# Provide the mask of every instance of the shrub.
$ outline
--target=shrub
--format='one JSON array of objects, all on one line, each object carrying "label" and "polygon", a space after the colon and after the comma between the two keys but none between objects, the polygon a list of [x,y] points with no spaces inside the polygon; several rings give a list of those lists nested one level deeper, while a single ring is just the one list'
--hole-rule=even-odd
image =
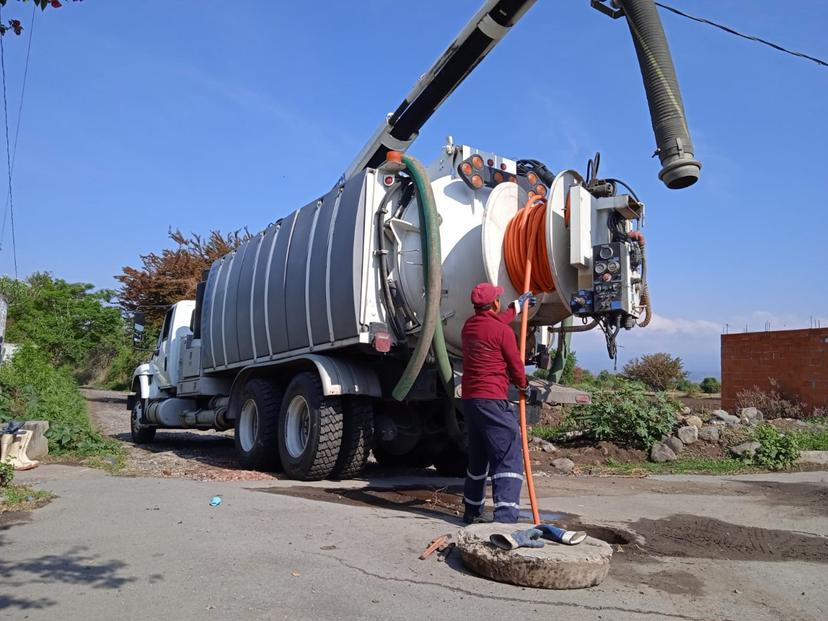
[{"label": "shrub", "polygon": [[683,379],[677,383],[676,388],[678,390],[690,394],[697,394],[700,390],[699,385],[687,379]]},{"label": "shrub", "polygon": [[0,405],[0,422],[16,419],[25,420],[44,420],[49,422],[50,428],[46,435],[50,442],[50,448],[56,455],[72,451],[83,453],[101,452],[109,443],[92,427],[85,402],[68,370],[54,368],[40,351],[31,346],[24,346],[9,362],[0,367],[0,391],[3,395]]},{"label": "shrub", "polygon": [[756,386],[751,389],[744,390],[737,393],[737,407],[741,408],[748,407],[755,407],[763,413],[764,419],[769,420],[779,418],[789,418],[800,419],[806,417],[806,411],[801,403],[788,399],[780,393],[778,381],[770,379],[770,390],[766,392]]},{"label": "shrub", "polygon": [[719,393],[721,390],[721,385],[718,379],[714,377],[706,377],[701,381],[700,385],[701,391],[707,394]]},{"label": "shrub", "polygon": [[549,373],[550,372],[546,369],[542,368],[538,368],[533,372],[533,376],[544,380],[548,379]]},{"label": "shrub", "polygon": [[594,383],[595,379],[594,375],[588,370],[578,366],[573,369],[573,384],[589,384]]},{"label": "shrub", "polygon": [[791,466],[799,456],[799,449],[795,437],[781,433],[771,425],[761,424],[755,430],[753,436],[755,440],[759,442],[760,446],[751,457],[745,458],[748,462],[774,470],[783,470]]},{"label": "shrub", "polygon": [[686,373],[683,368],[683,364],[680,358],[671,356],[665,353],[656,353],[632,359],[623,367],[623,375],[629,379],[641,382],[651,389],[657,391],[661,391],[675,388],[677,384],[686,378]]},{"label": "shrub", "polygon": [[652,397],[645,394],[641,387],[634,385],[627,385],[613,391],[599,390],[593,394],[593,401],[592,405],[578,406],[573,410],[572,417],[582,425],[589,436],[597,440],[610,440],[637,448],[648,448],[662,437],[669,434],[675,425],[678,405],[661,392]]},{"label": "shrub", "polygon": [[0,488],[8,487],[12,484],[14,477],[15,472],[13,466],[8,463],[0,463]]}]

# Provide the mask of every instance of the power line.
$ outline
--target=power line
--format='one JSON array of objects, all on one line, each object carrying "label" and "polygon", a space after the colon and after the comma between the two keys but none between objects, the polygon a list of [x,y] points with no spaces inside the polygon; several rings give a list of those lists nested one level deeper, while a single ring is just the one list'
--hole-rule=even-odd
[{"label": "power line", "polygon": [[[19,134],[21,124],[23,104],[26,88],[33,32],[36,15],[36,10],[37,5],[33,4],[32,12],[32,16],[30,21],[26,57],[23,76],[14,141],[12,151],[11,165],[12,175],[15,165]],[[8,194],[7,195],[4,209],[2,225],[0,228],[0,250],[2,250],[2,244],[5,237],[6,224],[9,211],[9,202],[10,198]]]},{"label": "power line", "polygon": [[656,5],[668,11],[697,22],[709,25],[722,30],[728,33],[745,39],[766,45],[778,51],[809,60],[814,62],[822,66],[828,67],[828,62],[824,61],[820,59],[803,53],[790,50],[779,45],[758,37],[741,33],[731,28],[706,19],[690,15],[672,7],[659,2],[655,2]]},{"label": "power line", "polygon": [[[8,174],[8,183],[11,231],[15,279],[18,279],[18,267],[17,260],[14,215],[12,184],[12,176],[10,146],[8,123],[8,109],[7,100],[6,77],[4,54],[4,46],[3,42],[4,36],[0,36],[0,70],[2,70],[2,79],[3,95],[5,132]],[[0,13],[0,22],[2,21],[2,17]]]}]

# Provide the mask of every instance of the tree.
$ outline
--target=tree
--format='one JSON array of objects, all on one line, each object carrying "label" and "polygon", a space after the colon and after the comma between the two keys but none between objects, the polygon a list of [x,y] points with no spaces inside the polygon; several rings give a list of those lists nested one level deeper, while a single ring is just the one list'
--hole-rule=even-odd
[{"label": "tree", "polygon": [[[17,35],[21,35],[23,30],[23,26],[20,20],[14,19],[10,19],[8,22],[8,27],[6,24],[0,23],[0,36],[5,35],[7,31],[11,30]],[[61,0],[32,0],[34,5],[44,11],[48,8],[52,8],[57,9],[63,6]],[[0,7],[5,7],[7,4],[7,0],[0,0]],[[18,2],[26,3],[30,0],[18,0]],[[84,0],[71,0],[74,2],[79,2]]]},{"label": "tree", "polygon": [[150,330],[157,330],[163,320],[167,308],[172,304],[183,299],[193,299],[198,285],[205,270],[209,269],[213,262],[236,248],[252,237],[244,228],[225,235],[214,229],[206,238],[192,233],[188,238],[178,230],[169,232],[169,237],[178,247],[140,256],[141,268],[125,266],[116,278],[122,285],[118,295],[122,309],[128,312],[140,310],[145,313],[147,325]]},{"label": "tree", "polygon": [[703,392],[709,394],[716,393],[720,392],[721,388],[720,382],[714,377],[705,377],[700,383],[700,387]]},{"label": "tree", "polygon": [[34,273],[24,281],[17,281],[6,277],[0,278],[0,292],[8,300],[8,319],[6,340],[18,344],[31,344],[46,355],[50,363],[57,367],[67,366],[76,371],[87,363],[93,352],[107,349],[114,353],[123,337],[123,321],[119,310],[113,303],[115,292],[111,290],[95,290],[93,285],[86,283],[70,283],[46,273]]},{"label": "tree", "polygon": [[622,373],[626,378],[641,382],[652,390],[661,391],[675,388],[686,376],[681,359],[665,353],[655,353],[636,358],[628,362],[624,367]]}]

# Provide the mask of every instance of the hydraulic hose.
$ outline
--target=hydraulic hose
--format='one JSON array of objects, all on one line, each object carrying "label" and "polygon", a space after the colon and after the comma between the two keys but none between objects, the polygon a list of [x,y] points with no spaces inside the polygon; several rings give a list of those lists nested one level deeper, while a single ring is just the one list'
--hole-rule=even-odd
[{"label": "hydraulic hose", "polygon": [[694,148],[689,134],[684,107],[670,52],[661,22],[653,0],[618,0],[626,16],[638,58],[650,111],[651,119],[657,145],[657,151],[662,167],[659,177],[669,189],[681,189],[693,184],[699,179],[701,163],[694,158]]},{"label": "hydraulic hose", "polygon": [[[421,249],[423,257],[423,269],[425,288],[425,309],[419,337],[403,373],[392,392],[392,396],[399,401],[403,401],[410,391],[423,365],[433,343],[440,376],[444,383],[450,385],[453,376],[445,345],[440,314],[440,301],[442,282],[440,234],[435,198],[425,169],[419,161],[410,156],[396,152],[389,152],[388,160],[402,162],[415,184],[415,193],[419,211],[421,235]],[[453,399],[453,387],[448,395]]]},{"label": "hydraulic hose", "polygon": [[562,320],[559,333],[555,357],[549,372],[549,379],[555,383],[560,383],[566,364],[566,360],[571,347],[572,317],[570,316]]}]

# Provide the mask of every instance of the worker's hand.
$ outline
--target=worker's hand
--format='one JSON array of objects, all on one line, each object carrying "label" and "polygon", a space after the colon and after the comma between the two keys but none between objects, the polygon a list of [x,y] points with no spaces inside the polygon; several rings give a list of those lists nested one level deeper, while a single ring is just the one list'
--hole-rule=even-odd
[{"label": "worker's hand", "polygon": [[527,401],[529,401],[532,394],[532,391],[528,384],[524,387],[518,387],[518,391],[524,395]]},{"label": "worker's hand", "polygon": [[537,302],[537,299],[530,290],[520,295],[519,298],[512,303],[514,305],[516,316],[522,312],[524,304],[527,300],[530,308],[535,306]]}]

